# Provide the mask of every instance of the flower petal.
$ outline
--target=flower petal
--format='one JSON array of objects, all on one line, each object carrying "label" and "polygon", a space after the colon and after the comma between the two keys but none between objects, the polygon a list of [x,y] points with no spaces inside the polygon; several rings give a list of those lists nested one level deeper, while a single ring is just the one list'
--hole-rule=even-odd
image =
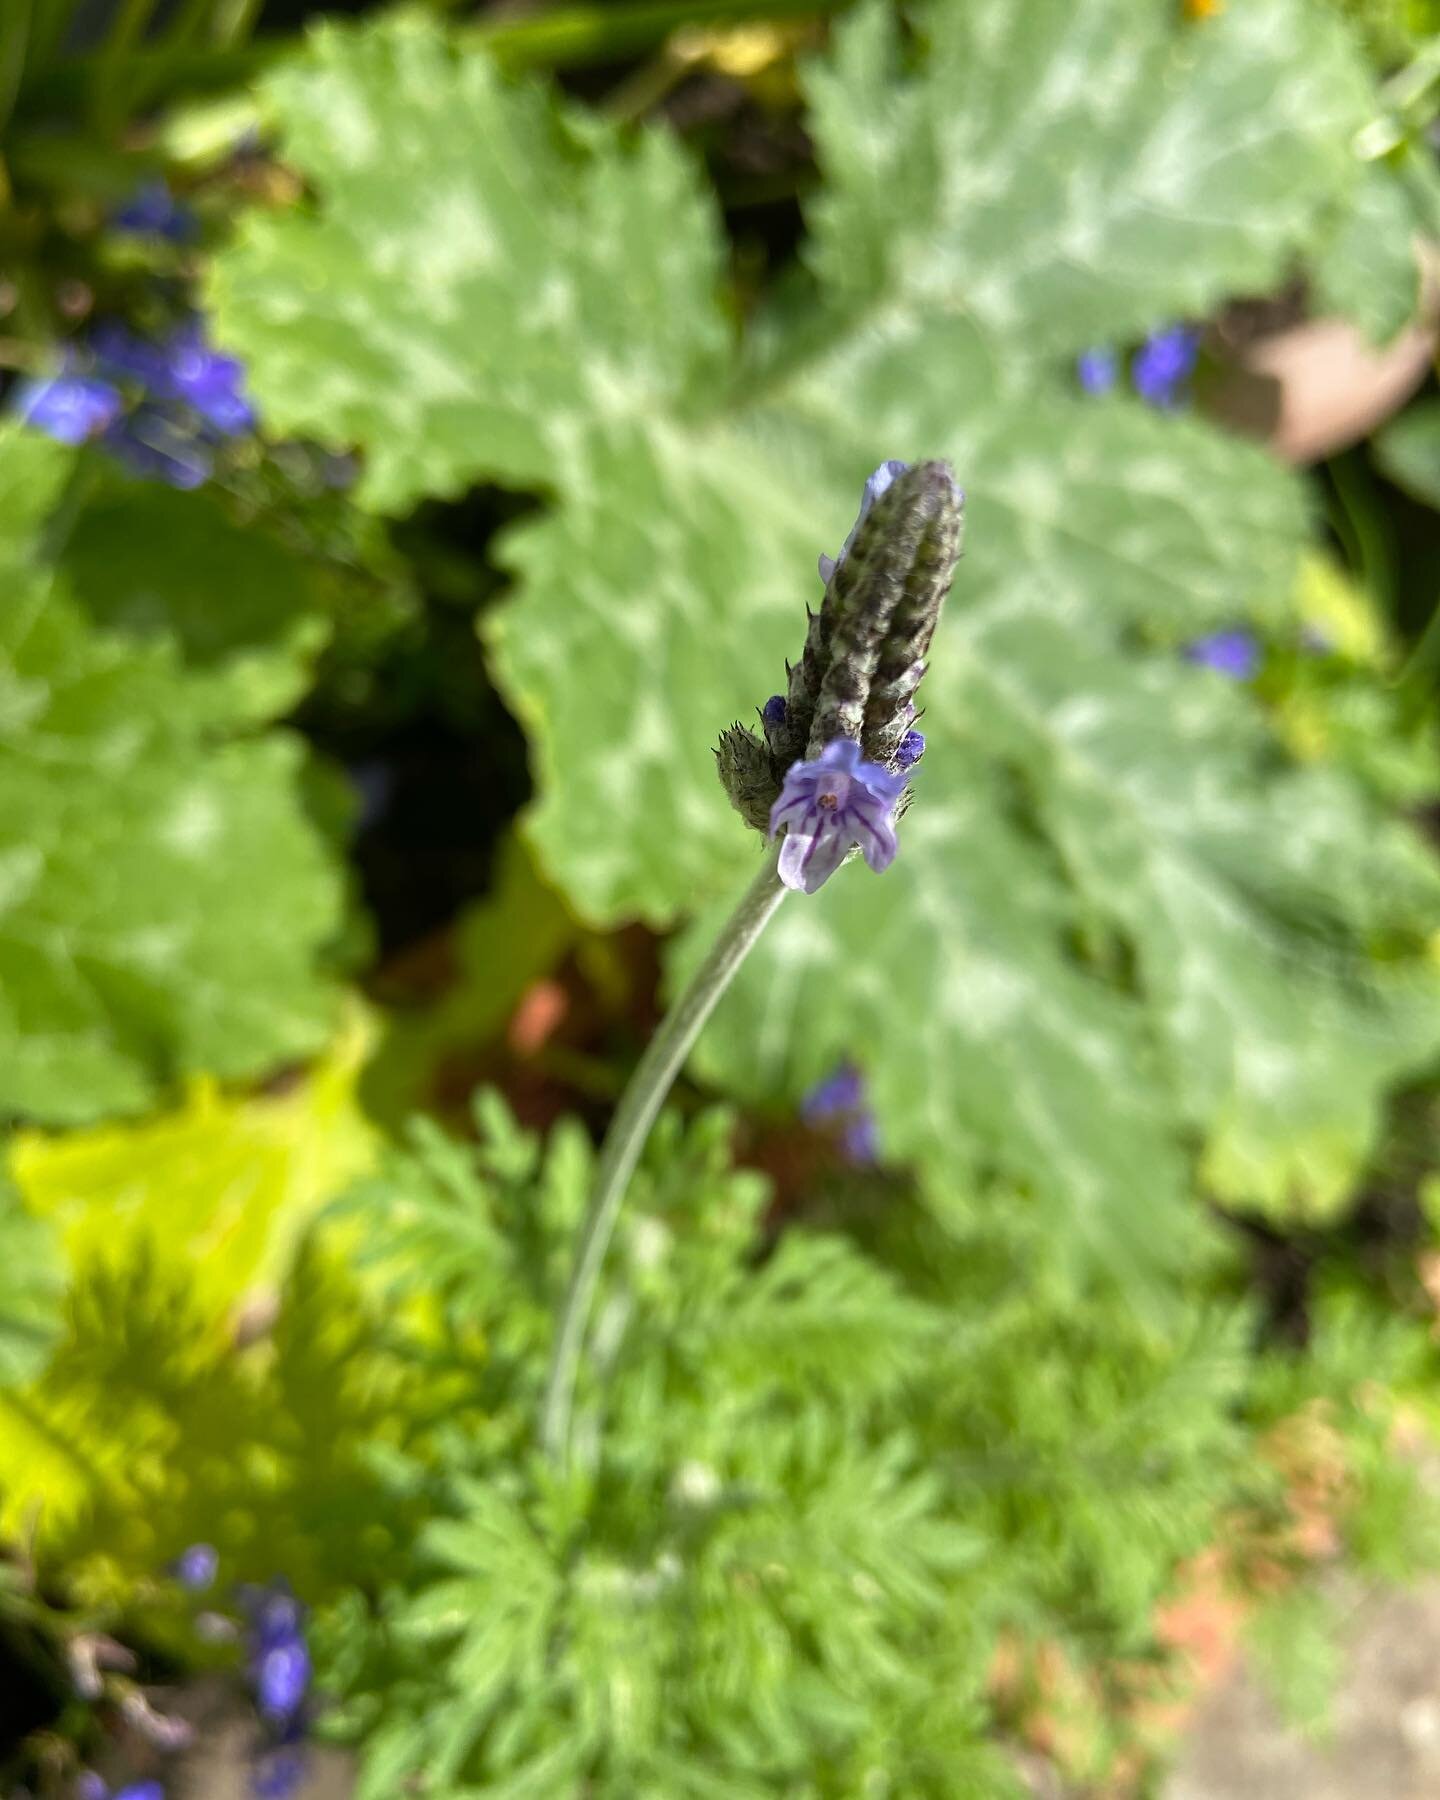
[{"label": "flower petal", "polygon": [[782,845],[776,868],[782,883],[793,890],[813,893],[839,868],[850,848],[849,835],[827,826],[814,833],[788,833]]},{"label": "flower petal", "polygon": [[869,867],[876,873],[883,872],[893,861],[898,849],[898,842],[891,817],[857,813],[852,816],[851,823],[855,838]]},{"label": "flower petal", "polygon": [[772,838],[788,825],[792,830],[803,829],[808,815],[812,812],[813,795],[808,787],[800,791],[783,792],[772,807],[769,822],[769,834]]},{"label": "flower petal", "polygon": [[838,770],[851,775],[858,773],[861,765],[861,752],[859,744],[847,738],[834,738],[824,748],[814,763],[828,770]]}]

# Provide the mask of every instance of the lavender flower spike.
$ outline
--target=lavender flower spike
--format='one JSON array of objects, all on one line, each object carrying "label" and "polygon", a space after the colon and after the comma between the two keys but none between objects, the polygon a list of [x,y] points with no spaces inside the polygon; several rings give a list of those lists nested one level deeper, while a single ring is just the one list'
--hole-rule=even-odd
[{"label": "lavender flower spike", "polygon": [[822,553],[818,559],[818,570],[822,581],[828,586],[836,570],[845,560],[860,528],[867,518],[877,499],[888,490],[898,476],[906,472],[909,465],[903,461],[891,459],[881,464],[865,482],[858,516],[845,540],[837,557],[832,558]]},{"label": "lavender flower spike", "polygon": [[786,832],[778,860],[779,878],[787,888],[813,894],[836,870],[857,845],[873,871],[881,872],[893,861],[897,847],[893,813],[908,776],[862,760],[859,743],[839,738],[827,746],[816,760],[792,765],[770,816],[770,835]]},{"label": "lavender flower spike", "polygon": [[[856,745],[864,766],[887,778],[906,774],[924,750],[924,738],[912,728],[917,715],[914,694],[925,671],[927,652],[960,554],[964,499],[948,464],[937,460],[908,464],[893,459],[880,465],[865,482],[859,515],[837,558],[820,560],[830,576],[819,611],[807,610],[807,631],[800,659],[786,666],[787,692],[773,695],[761,711],[762,736],[738,723],[724,733],[716,750],[718,772],[732,803],[750,825],[773,836],[776,808],[795,791],[783,790],[789,773],[799,763],[820,767],[822,755],[844,740]],[[819,834],[821,861],[831,853],[834,833]],[[847,773],[847,780],[857,780],[862,807],[866,778]],[[781,865],[790,868],[802,852],[789,850]],[[873,863],[882,830],[867,851]],[[866,844],[858,833],[849,844]]]}]

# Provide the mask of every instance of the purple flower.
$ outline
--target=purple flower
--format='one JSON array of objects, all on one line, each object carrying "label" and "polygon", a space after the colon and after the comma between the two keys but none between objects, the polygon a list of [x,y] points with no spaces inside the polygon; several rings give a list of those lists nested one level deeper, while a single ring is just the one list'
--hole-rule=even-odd
[{"label": "purple flower", "polygon": [[303,1704],[310,1683],[311,1665],[308,1650],[302,1638],[297,1635],[260,1650],[251,1666],[258,1705],[262,1713],[275,1722],[284,1723],[294,1719]]},{"label": "purple flower", "polygon": [[78,1777],[75,1786],[75,1800],[108,1800],[109,1792],[108,1786],[101,1776],[93,1770],[83,1770]]},{"label": "purple flower", "polygon": [[285,1582],[278,1580],[266,1588],[243,1590],[240,1599],[250,1617],[250,1674],[260,1712],[272,1726],[282,1731],[296,1728],[311,1680],[311,1661],[304,1637],[304,1610]]},{"label": "purple flower", "polygon": [[251,1777],[251,1792],[256,1800],[287,1800],[304,1781],[307,1771],[306,1751],[299,1745],[285,1745],[264,1753],[256,1760]]},{"label": "purple flower", "polygon": [[879,497],[886,492],[898,475],[904,473],[910,465],[902,461],[888,460],[880,465],[864,483],[859,513],[837,557],[833,559],[821,553],[818,561],[819,574],[823,582],[828,585],[836,569],[844,562],[859,529]]},{"label": "purple flower", "polygon": [[862,1107],[865,1101],[864,1077],[858,1067],[848,1061],[842,1061],[830,1075],[819,1082],[805,1094],[800,1103],[800,1116],[808,1124],[817,1125],[831,1122]]},{"label": "purple flower", "polygon": [[257,1646],[268,1648],[299,1636],[303,1632],[304,1610],[287,1583],[281,1578],[264,1587],[246,1587],[240,1594],[241,1602],[249,1616],[252,1639]]},{"label": "purple flower", "polygon": [[896,749],[895,758],[900,771],[907,772],[918,762],[925,749],[925,738],[921,732],[912,729],[906,732]]},{"label": "purple flower", "polygon": [[18,418],[60,442],[76,446],[104,432],[119,416],[124,406],[121,396],[110,383],[95,377],[66,372],[47,378],[22,380],[12,395],[12,407]]},{"label": "purple flower", "polygon": [[115,1793],[113,1800],[164,1800],[164,1791],[161,1783],[153,1780],[148,1780],[128,1785]]},{"label": "purple flower", "polygon": [[160,480],[178,489],[191,490],[203,484],[213,471],[213,458],[210,449],[194,432],[153,406],[143,405],[125,418],[116,421],[106,433],[105,444],[135,475]]},{"label": "purple flower", "polygon": [[1077,358],[1076,373],[1081,387],[1087,394],[1100,395],[1114,389],[1118,376],[1118,358],[1114,349],[1107,346],[1098,346],[1085,351]]},{"label": "purple flower", "polygon": [[800,1104],[800,1117],[811,1126],[836,1126],[840,1127],[839,1144],[846,1161],[861,1167],[872,1166],[880,1159],[876,1124],[868,1104],[863,1074],[854,1064],[845,1061],[806,1094]]},{"label": "purple flower", "polygon": [[904,773],[892,774],[880,765],[863,761],[859,745],[843,737],[828,744],[816,760],[794,763],[785,775],[782,790],[770,813],[770,836],[786,831],[778,862],[779,879],[789,888],[813,894],[838,868],[852,847],[859,846],[870,868],[879,873],[889,866],[897,851],[893,817],[894,807],[909,778]]},{"label": "purple flower", "polygon": [[164,180],[154,179],[141,184],[132,195],[112,216],[112,224],[118,231],[147,236],[158,236],[177,243],[189,241],[196,233],[196,221],[190,209],[177,200]]},{"label": "purple flower", "polygon": [[787,703],[785,697],[777,694],[770,697],[761,712],[762,723],[768,727],[778,727],[784,725],[787,714]]},{"label": "purple flower", "polygon": [[198,1593],[207,1590],[214,1581],[218,1568],[218,1553],[212,1545],[199,1543],[186,1548],[174,1562],[173,1571],[177,1580],[186,1588]]},{"label": "purple flower", "polygon": [[136,382],[150,393],[164,395],[168,393],[168,366],[165,352],[157,345],[137,335],[121,322],[111,319],[98,321],[89,334],[88,345],[100,369],[106,374],[121,380]]},{"label": "purple flower", "polygon": [[1259,668],[1261,657],[1260,645],[1252,633],[1242,628],[1229,628],[1207,634],[1189,643],[1184,652],[1187,659],[1232,680],[1243,681],[1252,678]]},{"label": "purple flower", "polygon": [[205,343],[201,325],[194,321],[178,330],[165,347],[167,396],[185,402],[222,435],[233,436],[247,432],[255,424],[255,412],[243,394],[244,368],[239,360],[214,350]]},{"label": "purple flower", "polygon": [[1195,368],[1199,344],[1198,334],[1188,326],[1178,325],[1165,328],[1153,334],[1134,356],[1131,373],[1136,392],[1151,406],[1169,408],[1177,404],[1182,388]]},{"label": "purple flower", "polygon": [[867,1108],[846,1123],[841,1139],[841,1149],[846,1161],[857,1167],[873,1167],[879,1160],[879,1147],[877,1127],[874,1117]]}]

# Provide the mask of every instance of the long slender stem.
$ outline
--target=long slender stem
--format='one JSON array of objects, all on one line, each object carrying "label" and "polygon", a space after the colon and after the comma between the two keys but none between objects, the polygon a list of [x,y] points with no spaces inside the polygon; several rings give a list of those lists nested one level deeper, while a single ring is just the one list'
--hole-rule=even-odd
[{"label": "long slender stem", "polygon": [[598,1277],[629,1180],[660,1108],[706,1020],[786,892],[776,873],[777,851],[772,849],[695,975],[661,1023],[633,1073],[604,1139],[552,1354],[542,1417],[542,1445],[553,1462],[563,1467],[567,1454],[572,1404],[580,1353]]}]

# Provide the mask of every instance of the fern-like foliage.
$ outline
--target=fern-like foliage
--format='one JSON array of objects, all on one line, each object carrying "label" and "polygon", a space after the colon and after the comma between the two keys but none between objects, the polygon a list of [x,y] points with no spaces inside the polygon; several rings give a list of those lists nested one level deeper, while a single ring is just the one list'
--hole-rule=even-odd
[{"label": "fern-like foliage", "polygon": [[[177,1553],[195,1542],[215,1543],[228,1579],[266,1581],[284,1572],[306,1596],[323,1600],[380,1581],[400,1565],[423,1513],[374,1471],[373,1459],[408,1443],[444,1398],[420,1392],[418,1370],[387,1359],[361,1295],[338,1258],[305,1244],[282,1287],[275,1329],[240,1349],[194,1301],[182,1271],[140,1245],[85,1262],[73,1279],[58,1341],[42,1371],[24,1386],[0,1391],[0,1432],[6,1447],[6,1476],[20,1472],[43,1569],[88,1608],[126,1607],[164,1622],[175,1601],[163,1573]],[[64,1507],[53,1519],[45,1510],[52,1492]]]},{"label": "fern-like foliage", "polygon": [[1117,1289],[1076,1294],[1033,1213],[1027,1223],[941,1226],[909,1197],[895,1195],[869,1253],[850,1235],[793,1228],[774,1240],[764,1227],[765,1184],[729,1163],[723,1117],[662,1126],[622,1221],[591,1328],[578,1400],[572,1473],[562,1480],[537,1454],[535,1436],[545,1364],[591,1162],[585,1138],[563,1125],[543,1148],[485,1099],[475,1147],[419,1123],[400,1152],[335,1210],[333,1223],[383,1319],[394,1358],[468,1388],[420,1462],[396,1464],[404,1484],[428,1483],[435,1508],[406,1581],[392,1585],[368,1627],[355,1611],[331,1620],[340,1723],[365,1736],[364,1796],[378,1800],[415,1775],[434,1794],[920,1796],[1011,1792],[1011,1778],[987,1731],[986,1681],[1003,1632],[1062,1638],[1091,1660],[1148,1647],[1153,1610],[1180,1558],[1203,1544],[1246,1452],[1236,1407],[1247,1377],[1244,1315],[1205,1297],[1220,1253],[1201,1240],[1192,1293],[1159,1322],[1132,1312]]}]

